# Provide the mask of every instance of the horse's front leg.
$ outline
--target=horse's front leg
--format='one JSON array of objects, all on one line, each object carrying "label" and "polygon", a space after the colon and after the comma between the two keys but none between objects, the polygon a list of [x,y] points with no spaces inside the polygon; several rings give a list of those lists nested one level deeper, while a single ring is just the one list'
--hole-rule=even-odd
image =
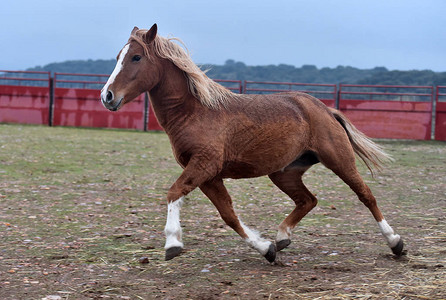
[{"label": "horse's front leg", "polygon": [[179,255],[182,250],[184,245],[182,241],[182,231],[180,223],[180,209],[183,202],[184,197],[180,197],[177,201],[168,202],[168,210],[166,223],[164,231],[166,236],[165,251],[165,260],[169,260]]},{"label": "horse's front leg", "polygon": [[185,196],[188,194],[201,184],[214,176],[216,171],[211,165],[205,166],[202,161],[199,163],[195,163],[192,160],[183,171],[181,175],[172,186],[169,190],[167,196],[168,208],[165,229],[166,240],[165,247],[165,260],[169,260],[177,256],[181,253],[184,246],[182,239],[182,231],[180,223],[180,210]]},{"label": "horse's front leg", "polygon": [[216,178],[211,181],[206,182],[199,186],[200,188],[206,196],[210,199],[217,209],[225,223],[237,232],[248,244],[250,246],[255,249],[260,253],[270,262],[274,262],[276,255],[276,249],[274,244],[264,239],[256,232],[252,230],[241,222],[234,210],[231,198],[226,189],[223,183],[223,179]]}]

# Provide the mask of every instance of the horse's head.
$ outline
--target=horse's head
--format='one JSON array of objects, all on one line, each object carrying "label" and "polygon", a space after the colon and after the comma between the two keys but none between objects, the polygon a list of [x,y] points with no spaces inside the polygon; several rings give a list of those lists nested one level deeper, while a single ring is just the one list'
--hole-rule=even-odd
[{"label": "horse's head", "polygon": [[[152,88],[159,82],[159,74],[157,64],[153,57],[149,57],[148,53],[149,49],[157,34],[157,25],[154,24],[151,29],[141,35],[140,31],[136,26],[132,31],[130,39],[117,56],[117,63],[107,82],[101,91],[101,101],[104,106],[111,111],[116,111],[142,93]],[[138,36],[136,35],[139,30]]]}]

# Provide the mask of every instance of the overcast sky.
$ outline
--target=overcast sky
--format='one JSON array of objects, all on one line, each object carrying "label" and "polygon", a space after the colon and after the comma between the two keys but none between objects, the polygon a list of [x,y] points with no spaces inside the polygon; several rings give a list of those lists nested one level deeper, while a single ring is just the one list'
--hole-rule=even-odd
[{"label": "overcast sky", "polygon": [[82,59],[113,59],[126,42],[133,27],[147,28],[157,22],[160,35],[172,35],[182,39],[192,54],[193,60],[197,63],[223,64],[228,58],[250,65],[287,64],[298,66],[312,64],[318,67],[335,67],[339,65],[367,68],[383,66],[391,70],[431,69],[437,71],[446,71],[446,0],[440,0],[295,0],[253,1],[233,0],[216,1],[156,0],[137,1],[133,0],[70,0],[56,1],[11,0],[0,3],[0,70],[20,70],[53,62]]}]

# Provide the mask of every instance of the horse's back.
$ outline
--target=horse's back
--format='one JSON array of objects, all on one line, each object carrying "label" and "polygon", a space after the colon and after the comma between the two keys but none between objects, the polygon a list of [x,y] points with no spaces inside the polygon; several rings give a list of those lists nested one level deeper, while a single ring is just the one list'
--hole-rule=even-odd
[{"label": "horse's back", "polygon": [[293,162],[303,153],[313,149],[314,133],[314,126],[326,119],[333,119],[330,112],[322,102],[306,94],[294,92],[268,95],[250,95],[228,111],[229,115],[226,134],[226,162],[222,177],[254,177],[269,174],[285,167]]},{"label": "horse's back", "polygon": [[306,131],[317,131],[329,125],[333,125],[338,128],[338,124],[329,108],[322,102],[318,99],[305,93],[299,92],[285,92],[276,94],[262,95],[250,95],[239,102],[234,113],[235,116],[244,117],[253,121],[264,130],[269,130],[265,127],[277,126],[283,129],[293,127],[293,130],[288,133],[293,133],[306,135]]},{"label": "horse's back", "polygon": [[310,117],[314,113],[320,115],[321,113],[326,117],[331,115],[329,110],[324,103],[323,103],[318,99],[308,94],[300,92],[285,92],[281,93],[264,95],[252,95],[252,99],[251,101],[253,105],[263,106],[270,112],[266,115],[276,114],[279,113],[287,115],[293,113],[300,117]]}]

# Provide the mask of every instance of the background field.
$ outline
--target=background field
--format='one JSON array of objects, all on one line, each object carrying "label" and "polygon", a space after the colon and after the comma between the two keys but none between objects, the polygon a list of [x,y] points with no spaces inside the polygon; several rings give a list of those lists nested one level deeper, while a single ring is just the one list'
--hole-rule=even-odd
[{"label": "background field", "polygon": [[[277,262],[272,265],[248,247],[220,218],[215,208],[198,190],[188,195],[181,213],[186,253],[171,261],[164,262],[164,227],[166,211],[165,194],[181,171],[172,156],[167,136],[162,133],[9,125],[0,125],[0,299],[40,299],[51,295],[67,299],[109,298],[114,299],[263,299],[368,298],[377,299],[446,299],[446,144],[440,142],[380,141],[396,160],[373,179],[363,166],[359,165],[361,172],[374,193],[388,221],[403,238],[409,251],[407,255],[397,260],[392,256],[371,215],[348,188],[328,170],[319,165],[310,170],[304,179],[310,190],[317,195],[320,204],[295,229],[291,246],[279,254]],[[265,178],[226,181],[241,219],[270,239],[274,239],[277,226],[292,208],[292,202]],[[140,263],[141,257],[147,257],[149,263]]]}]

